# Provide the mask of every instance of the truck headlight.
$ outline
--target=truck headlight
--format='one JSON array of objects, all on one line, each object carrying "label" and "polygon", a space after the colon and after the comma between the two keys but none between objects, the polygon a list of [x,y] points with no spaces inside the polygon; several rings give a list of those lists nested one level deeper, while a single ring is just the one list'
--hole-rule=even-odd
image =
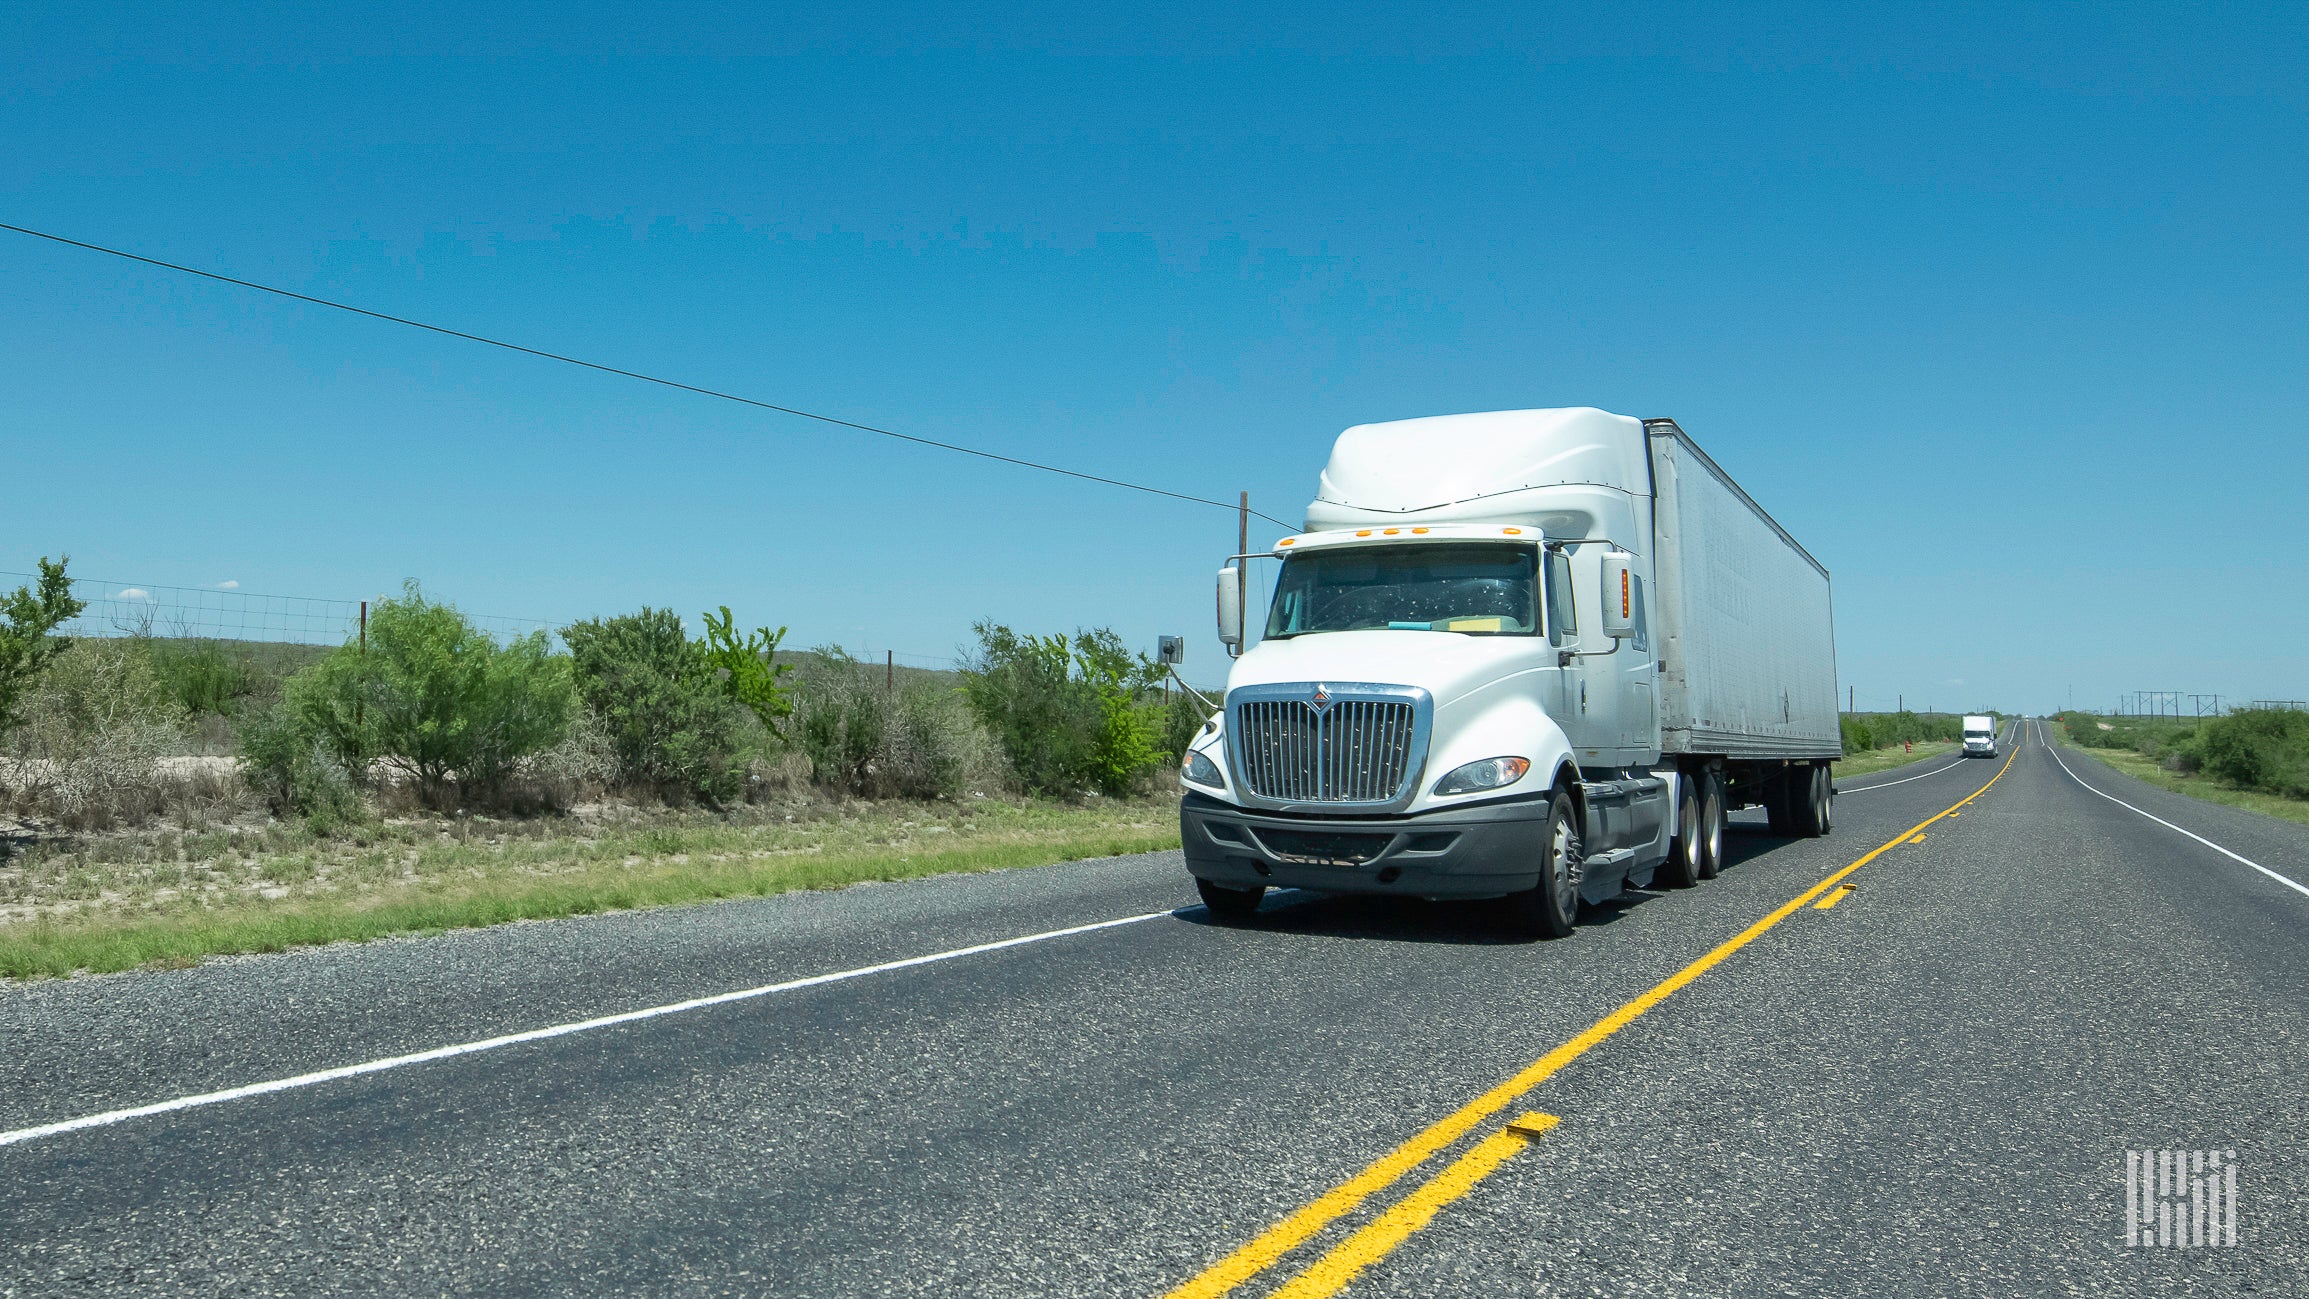
[{"label": "truck headlight", "polygon": [[1182,778],[1189,783],[1220,789],[1226,789],[1226,782],[1217,765],[1201,751],[1188,751],[1182,766]]},{"label": "truck headlight", "polygon": [[1522,757],[1505,756],[1485,759],[1463,765],[1448,773],[1433,789],[1437,796],[1466,794],[1502,788],[1520,780],[1530,769],[1530,762]]}]

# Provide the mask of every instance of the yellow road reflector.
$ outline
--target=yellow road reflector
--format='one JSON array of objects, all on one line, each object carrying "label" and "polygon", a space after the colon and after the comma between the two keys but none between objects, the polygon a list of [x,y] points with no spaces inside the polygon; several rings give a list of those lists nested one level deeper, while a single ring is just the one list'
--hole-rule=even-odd
[{"label": "yellow road reflector", "polygon": [[1849,884],[1845,884],[1828,892],[1813,904],[1814,909],[1826,910],[1835,906],[1854,890],[1856,886]]},{"label": "yellow road reflector", "polygon": [[1529,1138],[1536,1138],[1544,1135],[1561,1121],[1558,1116],[1535,1112],[1522,1115],[1505,1125],[1508,1131],[1519,1133]]}]

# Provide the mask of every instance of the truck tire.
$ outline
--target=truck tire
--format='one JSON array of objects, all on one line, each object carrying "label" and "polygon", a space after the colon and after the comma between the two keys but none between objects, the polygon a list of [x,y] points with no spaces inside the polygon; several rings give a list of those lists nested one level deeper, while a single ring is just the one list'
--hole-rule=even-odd
[{"label": "truck tire", "polygon": [[1519,935],[1546,940],[1568,936],[1576,924],[1579,896],[1582,841],[1577,813],[1568,791],[1556,791],[1542,835],[1540,879],[1535,887],[1503,898],[1509,923]]},{"label": "truck tire", "polygon": [[1223,924],[1241,924],[1253,919],[1266,888],[1262,885],[1239,889],[1225,886],[1197,877],[1196,882],[1198,893],[1213,919]]},{"label": "truck tire", "polygon": [[1721,775],[1712,771],[1701,774],[1700,781],[1701,850],[1698,877],[1703,880],[1716,879],[1723,863],[1723,845],[1727,815],[1725,791]]},{"label": "truck tire", "polygon": [[1797,837],[1824,837],[1832,829],[1832,783],[1828,767],[1822,764],[1814,764],[1787,772],[1784,781],[1786,809],[1790,834]]},{"label": "truck tire", "polygon": [[1705,877],[1701,873],[1705,854],[1699,785],[1706,779],[1686,774],[1679,778],[1676,817],[1669,856],[1654,875],[1655,883],[1666,888],[1692,888]]},{"label": "truck tire", "polygon": [[1766,779],[1762,793],[1770,832],[1776,836],[1799,837],[1806,833],[1802,827],[1802,818],[1809,801],[1809,768],[1790,768]]}]

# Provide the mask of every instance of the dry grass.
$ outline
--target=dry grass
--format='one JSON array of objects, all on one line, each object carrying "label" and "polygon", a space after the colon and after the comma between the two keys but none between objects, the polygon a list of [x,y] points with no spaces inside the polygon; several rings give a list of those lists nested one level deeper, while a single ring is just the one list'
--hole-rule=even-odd
[{"label": "dry grass", "polygon": [[746,807],[725,815],[588,805],[569,818],[497,819],[481,816],[394,818],[320,837],[299,823],[245,818],[230,824],[33,839],[0,861],[0,976],[23,977],[125,969],[225,952],[270,951],[296,945],[720,898],[1157,850],[1177,846],[1175,802],[1165,798],[1066,805],[987,798],[941,803],[858,803],[801,798]]}]

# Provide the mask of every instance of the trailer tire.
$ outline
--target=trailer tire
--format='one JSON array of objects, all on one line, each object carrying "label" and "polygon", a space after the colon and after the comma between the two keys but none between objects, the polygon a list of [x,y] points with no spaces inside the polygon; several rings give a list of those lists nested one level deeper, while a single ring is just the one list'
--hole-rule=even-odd
[{"label": "trailer tire", "polygon": [[1726,797],[1722,774],[1711,771],[1701,775],[1700,811],[1701,821],[1699,879],[1706,880],[1717,878],[1723,863],[1723,848],[1727,814],[1725,806]]},{"label": "trailer tire", "polygon": [[1675,824],[1669,855],[1655,874],[1655,883],[1666,888],[1690,888],[1701,882],[1705,852],[1703,838],[1702,799],[1698,788],[1706,778],[1687,775],[1679,777]]},{"label": "trailer tire", "polygon": [[1789,832],[1798,837],[1824,837],[1830,832],[1832,821],[1832,788],[1827,767],[1813,763],[1799,770],[1792,770],[1784,776]]},{"label": "trailer tire", "polygon": [[1786,769],[1764,780],[1762,801],[1766,811],[1769,831],[1777,837],[1799,837],[1805,834],[1802,819],[1809,800],[1809,768],[1803,769]]},{"label": "trailer tire", "polygon": [[1197,891],[1213,919],[1223,924],[1238,925],[1250,921],[1255,915],[1266,888],[1262,885],[1240,888],[1227,887],[1199,877],[1196,880]]},{"label": "trailer tire", "polygon": [[1502,899],[1508,921],[1517,933],[1528,938],[1551,939],[1568,936],[1575,926],[1580,900],[1580,870],[1583,854],[1579,818],[1569,793],[1559,788],[1554,795],[1541,840],[1540,880],[1533,888]]}]

